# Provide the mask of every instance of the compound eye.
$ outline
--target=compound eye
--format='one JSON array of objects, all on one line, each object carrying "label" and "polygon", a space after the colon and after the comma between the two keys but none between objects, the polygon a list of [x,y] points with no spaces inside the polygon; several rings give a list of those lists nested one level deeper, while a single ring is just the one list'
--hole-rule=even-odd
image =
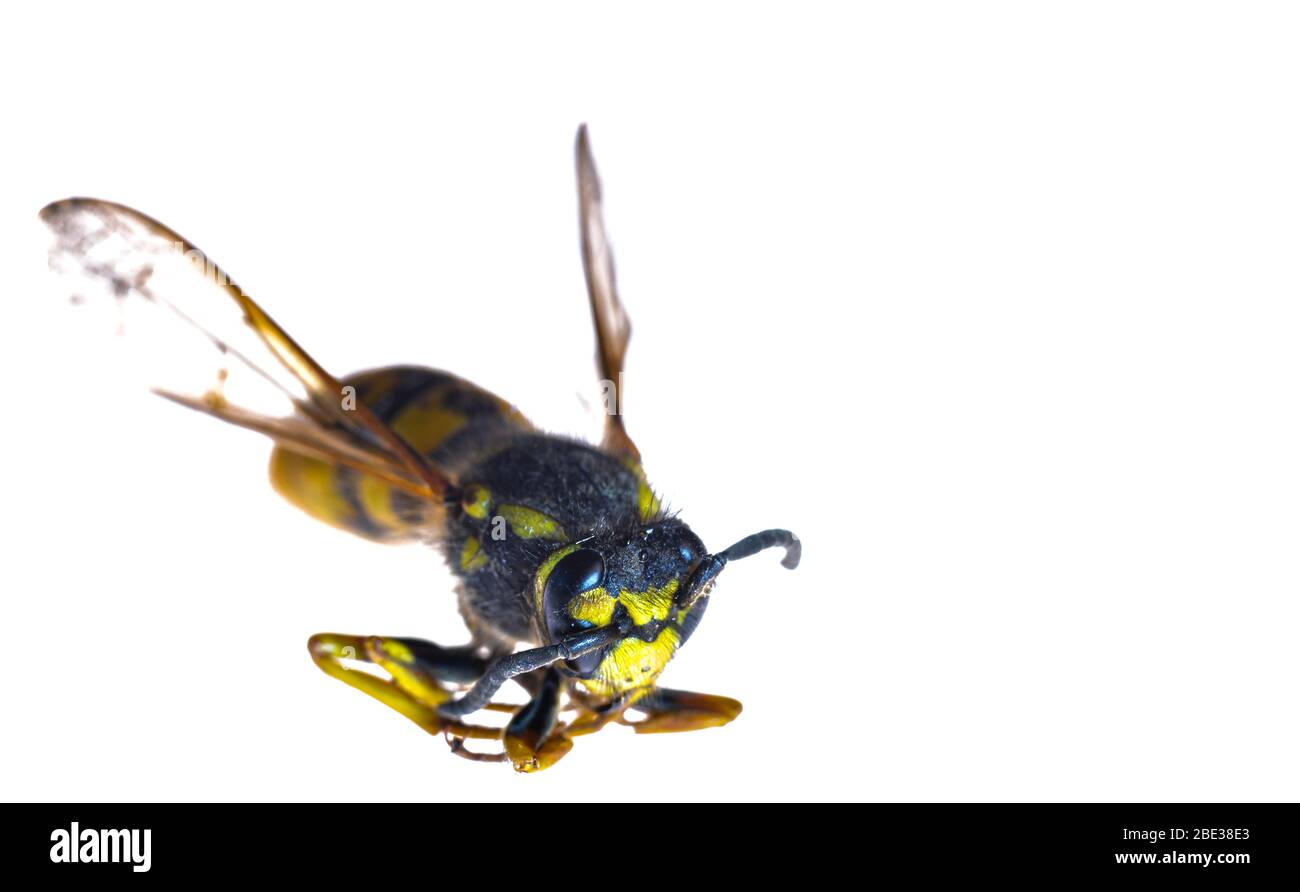
[{"label": "compound eye", "polygon": [[550,573],[545,584],[543,596],[548,629],[554,641],[580,628],[570,615],[567,608],[573,598],[600,585],[605,577],[605,565],[602,555],[593,549],[580,549],[559,560]]}]

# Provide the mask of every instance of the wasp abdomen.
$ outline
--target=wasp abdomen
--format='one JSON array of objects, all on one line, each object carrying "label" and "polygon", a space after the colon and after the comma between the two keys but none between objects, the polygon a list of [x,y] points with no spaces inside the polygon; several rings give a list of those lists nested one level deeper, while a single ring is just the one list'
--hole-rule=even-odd
[{"label": "wasp abdomen", "polygon": [[[510,403],[481,388],[450,373],[420,367],[396,366],[365,371],[344,379],[343,408],[348,409],[348,400],[360,401],[453,480],[473,461],[515,433],[532,431],[532,426]],[[287,500],[316,519],[373,540],[391,542],[423,538],[441,538],[445,516],[440,506],[417,500],[377,478],[337,464],[302,455],[277,447],[271,456],[270,475],[273,486]]]}]

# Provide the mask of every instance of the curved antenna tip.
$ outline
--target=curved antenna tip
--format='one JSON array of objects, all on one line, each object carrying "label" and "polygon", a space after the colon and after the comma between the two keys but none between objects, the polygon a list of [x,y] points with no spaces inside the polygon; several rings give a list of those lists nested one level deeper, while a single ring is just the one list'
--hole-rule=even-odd
[{"label": "curved antenna tip", "polygon": [[791,534],[791,539],[786,545],[786,553],[781,561],[782,566],[791,570],[796,569],[800,562],[802,551],[802,545],[797,536]]},{"label": "curved antenna tip", "polygon": [[737,542],[717,555],[723,562],[748,557],[768,548],[780,546],[787,552],[780,563],[788,569],[794,569],[800,562],[802,549],[800,540],[791,531],[780,529],[770,529],[753,534]]}]

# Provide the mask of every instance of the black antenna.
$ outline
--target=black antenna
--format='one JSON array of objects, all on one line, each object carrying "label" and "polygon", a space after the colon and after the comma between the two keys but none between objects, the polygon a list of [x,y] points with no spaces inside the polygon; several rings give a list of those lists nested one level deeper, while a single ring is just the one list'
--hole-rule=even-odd
[{"label": "black antenna", "polygon": [[715,555],[706,555],[690,576],[677,602],[681,608],[689,610],[729,561],[748,557],[768,548],[779,546],[784,547],[786,552],[780,563],[788,569],[795,569],[801,560],[801,541],[788,530],[770,529],[750,535]]}]

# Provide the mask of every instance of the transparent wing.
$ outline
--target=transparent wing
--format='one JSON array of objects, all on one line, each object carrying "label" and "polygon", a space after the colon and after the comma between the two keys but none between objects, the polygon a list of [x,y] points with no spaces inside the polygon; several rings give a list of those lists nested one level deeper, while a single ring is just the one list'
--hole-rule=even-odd
[{"label": "transparent wing", "polygon": [[612,252],[605,231],[601,202],[601,186],[590,147],[586,124],[579,127],[576,143],[576,162],[582,259],[596,336],[598,370],[607,393],[612,390],[617,398],[606,405],[607,418],[602,446],[609,451],[636,461],[640,459],[639,451],[627,433],[620,412],[623,365],[631,334],[630,319],[618,296]]},{"label": "transparent wing", "polygon": [[50,255],[50,268],[64,277],[75,302],[116,313],[119,331],[156,355],[170,381],[189,374],[188,383],[155,387],[161,395],[234,424],[264,433],[289,450],[337,462],[368,472],[428,500],[440,500],[450,486],[448,479],[381,421],[308,354],[202,252],[166,226],[129,207],[92,199],[72,198],[50,204],[39,215],[55,236]]}]

